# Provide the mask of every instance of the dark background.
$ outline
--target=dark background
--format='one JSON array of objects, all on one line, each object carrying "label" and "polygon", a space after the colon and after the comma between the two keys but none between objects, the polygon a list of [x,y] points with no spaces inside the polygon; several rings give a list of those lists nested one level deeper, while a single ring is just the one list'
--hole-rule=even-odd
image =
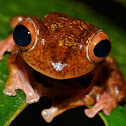
[{"label": "dark background", "polygon": [[35,104],[30,105],[15,119],[10,126],[104,126],[104,124],[100,117],[98,115],[91,119],[86,116],[85,117],[84,110],[87,107],[80,107],[73,109],[67,111],[57,117],[50,123],[49,124],[44,121],[41,115],[41,110],[50,106],[50,100],[48,98],[44,97],[37,103],[33,103]]}]

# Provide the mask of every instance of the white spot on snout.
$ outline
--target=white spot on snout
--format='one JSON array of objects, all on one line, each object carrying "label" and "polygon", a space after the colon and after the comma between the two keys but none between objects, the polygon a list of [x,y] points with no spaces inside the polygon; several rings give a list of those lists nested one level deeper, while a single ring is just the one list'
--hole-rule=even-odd
[{"label": "white spot on snout", "polygon": [[63,64],[60,62],[55,63],[51,61],[52,64],[54,68],[57,72],[61,71],[66,65],[67,67],[67,64]]}]

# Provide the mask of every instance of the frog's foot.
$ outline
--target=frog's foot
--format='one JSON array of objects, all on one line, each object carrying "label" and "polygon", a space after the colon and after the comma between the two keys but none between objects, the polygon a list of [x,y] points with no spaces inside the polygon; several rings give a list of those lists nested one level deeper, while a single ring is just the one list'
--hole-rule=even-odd
[{"label": "frog's foot", "polygon": [[[6,85],[6,87],[3,92],[5,92],[3,93],[9,96],[15,96],[16,94],[15,90],[20,89],[26,94],[26,102],[30,104],[36,102],[38,102],[40,98],[40,92],[39,94],[35,93],[35,92],[32,87],[28,77],[26,71],[23,71],[23,74],[22,71],[18,70],[20,71],[15,72],[12,77],[12,75],[10,75]],[[40,86],[39,88],[41,88]]]},{"label": "frog's foot", "polygon": [[49,123],[51,122],[58,113],[58,108],[56,107],[52,107],[48,109],[44,109],[41,114],[45,121]]},{"label": "frog's foot", "polygon": [[26,96],[26,102],[30,104],[34,103],[39,101],[40,97],[40,96],[35,93],[33,93]]},{"label": "frog's foot", "polygon": [[[32,92],[33,93],[26,94],[26,102],[30,104],[33,103],[38,102],[40,98],[41,97],[37,94]],[[16,94],[15,90],[14,90],[10,88],[7,88],[3,90],[4,94],[8,95],[9,96],[15,96]]]},{"label": "frog's foot", "polygon": [[9,96],[15,96],[16,94],[15,90],[14,90],[10,88],[7,88],[3,90],[3,93]]},{"label": "frog's foot", "polygon": [[[72,89],[70,86],[68,89],[66,87],[65,91],[65,93],[63,89],[62,91],[61,89],[59,93],[59,90],[54,89],[52,93],[51,94],[53,95],[49,95],[50,91],[50,89],[45,88],[47,95],[47,96],[51,98],[53,102],[53,105],[48,109],[46,109],[42,110],[41,114],[44,120],[49,123],[57,116],[68,110],[79,106],[83,106],[88,104],[89,101],[91,103],[89,104],[94,104],[95,100],[91,97],[87,97],[86,95],[89,91],[90,87],[89,89],[85,89],[85,88],[80,90],[80,88],[75,90],[75,88]],[[63,95],[64,93],[67,94],[69,95],[65,97],[65,98],[64,100],[64,95]],[[60,96],[61,94],[60,101],[59,103],[59,97],[58,99],[56,98]],[[72,97],[71,94],[74,94]],[[63,91],[63,93],[61,92]]]},{"label": "frog's foot", "polygon": [[100,94],[97,100],[97,102],[92,108],[88,109],[84,109],[86,110],[84,111],[86,115],[90,118],[93,118],[99,111],[103,110],[103,111],[106,115],[110,115],[111,112],[117,105],[116,101],[109,93],[105,92],[101,95]]},{"label": "frog's foot", "polygon": [[[42,84],[36,83],[38,84],[34,87],[34,91],[33,88],[30,86],[31,88],[31,92],[30,90],[28,91],[29,90],[24,91],[26,95],[26,102],[30,104],[33,103],[38,102],[43,93],[43,88]],[[32,85],[30,83],[28,85]]]},{"label": "frog's foot", "polygon": [[0,60],[4,59],[3,58],[4,53],[7,52],[11,52],[11,51],[13,48],[15,44],[13,40],[13,35],[12,34],[9,36],[4,40],[0,41]]},{"label": "frog's foot", "polygon": [[[41,87],[42,89],[42,85],[37,85],[33,79],[32,81],[32,72],[30,68],[23,60],[19,52],[15,50],[15,54],[14,51],[12,55],[12,52],[8,60],[9,76],[9,77],[7,81],[5,90],[3,92],[7,95],[11,96],[15,96],[16,94],[15,90],[20,89],[26,94],[26,102],[32,104],[30,103],[38,102],[42,94]],[[34,84],[34,83],[36,84],[32,86],[31,83]]]}]

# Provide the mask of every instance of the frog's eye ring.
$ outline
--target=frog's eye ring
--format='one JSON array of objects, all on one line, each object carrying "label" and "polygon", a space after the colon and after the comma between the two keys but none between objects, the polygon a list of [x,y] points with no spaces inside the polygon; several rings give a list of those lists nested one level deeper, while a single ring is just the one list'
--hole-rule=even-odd
[{"label": "frog's eye ring", "polygon": [[16,44],[20,49],[20,50],[24,52],[24,51],[28,51],[32,49],[34,47],[35,39],[36,41],[36,36],[35,27],[32,21],[33,20],[28,20],[27,18],[18,23],[14,30],[13,37],[14,41]]},{"label": "frog's eye ring", "polygon": [[23,25],[20,25],[16,26],[16,27],[14,31],[13,36],[13,37],[16,44],[23,47],[28,46],[31,42],[31,34],[29,30]]},{"label": "frog's eye ring", "polygon": [[94,62],[99,62],[103,60],[106,56],[108,56],[109,53],[111,49],[111,44],[110,40],[107,35],[103,32],[99,32],[93,36],[89,44],[88,51],[88,55],[90,60]]}]

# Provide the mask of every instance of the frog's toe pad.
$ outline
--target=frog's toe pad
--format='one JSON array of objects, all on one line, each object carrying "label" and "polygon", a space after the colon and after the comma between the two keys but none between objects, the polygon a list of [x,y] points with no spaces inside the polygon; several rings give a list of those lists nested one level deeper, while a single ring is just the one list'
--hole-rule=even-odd
[{"label": "frog's toe pad", "polygon": [[3,90],[3,93],[6,95],[11,96],[15,96],[16,94],[15,90],[8,88],[7,88]]},{"label": "frog's toe pad", "polygon": [[58,109],[59,108],[53,107],[49,108],[51,109],[44,109],[41,113],[42,116],[46,122],[50,123],[53,119],[54,118],[56,113],[57,113]]},{"label": "frog's toe pad", "polygon": [[85,111],[84,111],[86,115],[90,118],[93,118],[99,111],[103,110],[103,111],[106,115],[110,115],[111,112],[117,105],[116,101],[109,93],[105,92],[101,95],[100,96],[98,100],[95,105],[91,108],[89,109],[85,109]]},{"label": "frog's toe pad", "polygon": [[30,95],[27,95],[26,98],[26,102],[29,104],[31,104],[39,101],[40,97],[39,95],[35,93],[31,95],[29,92]]}]

